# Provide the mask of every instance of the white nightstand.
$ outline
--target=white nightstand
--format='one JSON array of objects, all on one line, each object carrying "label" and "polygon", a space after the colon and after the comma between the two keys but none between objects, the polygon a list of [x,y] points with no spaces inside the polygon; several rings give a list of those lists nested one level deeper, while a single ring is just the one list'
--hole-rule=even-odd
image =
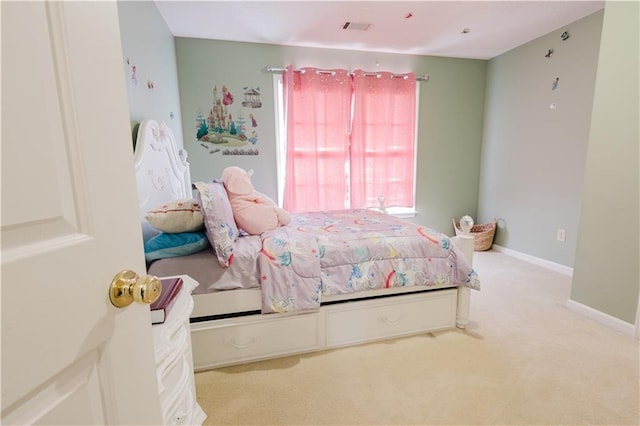
[{"label": "white nightstand", "polygon": [[199,284],[189,276],[182,276],[183,286],[178,297],[169,313],[166,322],[152,326],[159,391],[165,425],[201,425],[207,416],[197,402],[196,398],[189,318],[193,308],[193,299],[190,292]]}]

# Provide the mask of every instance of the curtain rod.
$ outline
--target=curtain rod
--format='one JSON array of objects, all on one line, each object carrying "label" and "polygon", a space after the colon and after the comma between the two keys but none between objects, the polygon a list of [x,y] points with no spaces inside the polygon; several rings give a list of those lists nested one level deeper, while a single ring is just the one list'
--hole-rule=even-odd
[{"label": "curtain rod", "polygon": [[[262,70],[263,73],[269,73],[280,74],[284,73],[285,69],[283,68],[276,68],[268,66],[265,66]],[[422,76],[416,76],[416,81],[429,81],[429,76],[430,75],[426,74]],[[350,76],[353,73],[349,73]],[[374,74],[376,73],[372,73],[370,74]]]}]

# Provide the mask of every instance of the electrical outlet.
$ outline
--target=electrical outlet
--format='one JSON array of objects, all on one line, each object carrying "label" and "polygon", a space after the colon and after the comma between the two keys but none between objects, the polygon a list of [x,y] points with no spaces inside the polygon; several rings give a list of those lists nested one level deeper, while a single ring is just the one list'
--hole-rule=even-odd
[{"label": "electrical outlet", "polygon": [[566,241],[566,230],[564,229],[557,229],[557,241],[564,242]]}]

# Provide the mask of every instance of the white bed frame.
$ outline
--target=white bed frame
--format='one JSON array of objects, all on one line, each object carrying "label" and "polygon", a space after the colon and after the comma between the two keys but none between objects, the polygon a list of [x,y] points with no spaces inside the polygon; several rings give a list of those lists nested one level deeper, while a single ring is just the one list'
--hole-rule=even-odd
[{"label": "white bed frame", "polygon": [[[469,315],[470,289],[465,287],[431,290],[416,286],[368,291],[349,296],[323,297],[323,303],[319,311],[299,314],[260,314],[261,300],[259,289],[230,290],[204,294],[195,294],[191,328],[194,365],[196,371],[259,360],[404,336],[441,330],[466,327]],[[150,209],[168,201],[193,196],[186,151],[177,149],[173,134],[165,123],[146,119],[139,125],[135,155],[135,163],[141,220]],[[473,254],[473,235],[452,237],[471,263]]]}]

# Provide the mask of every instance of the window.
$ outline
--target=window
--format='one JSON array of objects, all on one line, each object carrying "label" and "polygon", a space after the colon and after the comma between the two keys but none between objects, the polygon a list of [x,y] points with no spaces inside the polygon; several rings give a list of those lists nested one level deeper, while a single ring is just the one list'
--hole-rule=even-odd
[{"label": "window", "polygon": [[294,212],[354,208],[378,208],[380,196],[384,197],[385,207],[391,212],[413,212],[415,201],[415,178],[417,103],[418,90],[413,74],[399,76],[388,73],[367,73],[357,69],[352,75],[344,70],[318,70],[310,67],[295,71],[289,66],[285,76],[274,75],[277,125],[279,199],[284,208]]}]

